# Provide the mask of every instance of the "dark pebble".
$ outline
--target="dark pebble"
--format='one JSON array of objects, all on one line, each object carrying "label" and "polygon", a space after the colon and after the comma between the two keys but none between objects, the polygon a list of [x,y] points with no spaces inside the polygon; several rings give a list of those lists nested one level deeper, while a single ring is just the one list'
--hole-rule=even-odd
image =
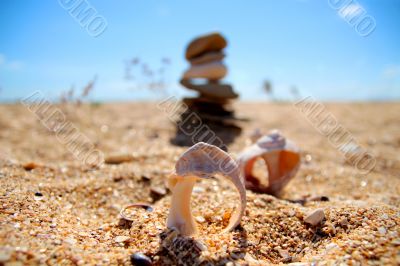
[{"label": "dark pebble", "polygon": [[151,178],[145,175],[142,175],[141,178],[141,180],[145,182],[149,182],[151,179]]},{"label": "dark pebble", "polygon": [[167,190],[163,187],[151,187],[150,190],[150,197],[151,197],[153,202],[155,202],[161,199],[161,198],[167,194]]},{"label": "dark pebble", "polygon": [[151,259],[142,253],[135,253],[131,255],[130,258],[132,265],[141,266],[149,266],[153,265]]},{"label": "dark pebble", "polygon": [[299,199],[295,200],[288,200],[289,202],[302,205],[304,206],[306,202],[306,200],[302,199]]},{"label": "dark pebble", "polygon": [[329,198],[326,196],[321,196],[321,201],[329,201]]}]

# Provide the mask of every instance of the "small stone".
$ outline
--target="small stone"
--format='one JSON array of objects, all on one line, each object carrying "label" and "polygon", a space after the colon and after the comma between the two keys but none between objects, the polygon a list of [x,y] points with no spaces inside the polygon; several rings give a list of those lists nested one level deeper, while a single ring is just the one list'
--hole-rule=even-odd
[{"label": "small stone", "polygon": [[118,236],[117,237],[116,236],[114,240],[117,244],[118,243],[126,242],[131,239],[130,238],[129,236]]},{"label": "small stone", "polygon": [[384,227],[379,227],[378,230],[378,232],[382,235],[386,234],[387,232],[386,228]]},{"label": "small stone", "polygon": [[254,257],[253,257],[248,253],[246,253],[245,257],[244,255],[244,260],[250,264],[250,265],[257,264],[258,264],[258,260],[254,259]]},{"label": "small stone", "polygon": [[329,198],[326,196],[316,196],[309,198],[309,201],[329,201]]},{"label": "small stone", "polygon": [[107,133],[109,129],[110,128],[106,125],[102,125],[100,128],[100,131],[103,133]]},{"label": "small stone", "polygon": [[206,35],[200,36],[191,41],[186,49],[186,52],[185,57],[189,60],[211,51],[219,51],[226,47],[227,46],[227,42],[223,36],[219,33],[211,33]]},{"label": "small stone", "polygon": [[43,194],[39,192],[36,192],[34,195],[34,200],[39,201],[43,199]]},{"label": "small stone", "polygon": [[344,217],[339,220],[339,224],[342,226],[347,226],[348,225],[348,221],[346,217]]},{"label": "small stone", "polygon": [[192,66],[193,65],[198,65],[202,64],[216,61],[220,61],[224,59],[225,55],[223,52],[207,52],[209,53],[202,54],[202,55],[189,60]]},{"label": "small stone", "polygon": [[110,155],[105,158],[105,163],[108,164],[122,164],[120,163],[130,162],[134,160],[135,159],[133,155],[129,154],[112,154],[114,155]]},{"label": "small stone", "polygon": [[11,253],[9,252],[4,251],[0,251],[0,263],[3,263],[7,261],[11,258]]},{"label": "small stone", "polygon": [[329,197],[325,196],[321,196],[320,199],[322,201],[326,201],[324,202],[329,201]]},{"label": "small stone", "polygon": [[112,178],[114,182],[119,182],[123,180],[124,178],[124,176],[120,175],[116,175],[118,176],[115,176]]},{"label": "small stone", "polygon": [[288,251],[283,249],[279,249],[278,251],[280,255],[283,259],[283,262],[290,262],[292,259]]},{"label": "small stone", "polygon": [[197,186],[193,188],[193,193],[203,193],[205,190],[203,187]]},{"label": "small stone", "polygon": [[321,223],[325,217],[325,216],[324,212],[322,208],[318,208],[320,209],[316,209],[311,212],[304,218],[304,222],[305,222],[313,226],[315,226]]},{"label": "small stone", "polygon": [[63,241],[71,245],[75,245],[77,242],[77,240],[75,238],[71,237],[67,238]]},{"label": "small stone", "polygon": [[188,79],[201,78],[214,80],[218,80],[224,78],[227,73],[227,69],[225,65],[223,63],[219,62],[210,62],[212,63],[208,63],[200,65],[195,65],[190,67],[183,75],[183,79]]},{"label": "small stone", "polygon": [[167,190],[163,187],[159,186],[154,186],[150,188],[150,195],[154,202],[158,200],[167,194]]},{"label": "small stone", "polygon": [[[182,79],[180,82],[183,86],[191,90],[194,90],[198,92],[205,97],[212,97],[212,98],[225,100],[226,99],[233,99],[238,97],[238,94],[235,93],[231,85],[219,83],[215,82],[216,83],[196,84],[192,83],[190,80],[186,79]],[[219,103],[223,105],[224,102]]]},{"label": "small stone", "polygon": [[195,218],[197,222],[202,223],[206,222],[205,221],[205,218],[202,216],[196,216]]},{"label": "small stone", "polygon": [[78,235],[82,237],[87,237],[88,235],[88,233],[84,232],[79,232]]},{"label": "small stone", "polygon": [[109,231],[111,228],[110,224],[107,223],[102,225],[98,228],[101,230],[105,231]]},{"label": "small stone", "polygon": [[144,182],[148,182],[152,179],[146,175],[142,175],[141,178],[142,181]]},{"label": "small stone", "polygon": [[385,213],[385,215],[384,213],[381,217],[381,219],[386,220],[390,217]]},{"label": "small stone", "polygon": [[135,253],[131,255],[130,258],[132,265],[141,266],[149,266],[153,265],[151,259],[142,253]]},{"label": "small stone", "polygon": [[23,166],[24,169],[28,171],[30,171],[36,168],[40,167],[40,165],[34,162],[27,162],[29,163],[25,163]]},{"label": "small stone", "polygon": [[330,243],[326,245],[326,250],[328,250],[335,249],[339,247],[336,243]]}]

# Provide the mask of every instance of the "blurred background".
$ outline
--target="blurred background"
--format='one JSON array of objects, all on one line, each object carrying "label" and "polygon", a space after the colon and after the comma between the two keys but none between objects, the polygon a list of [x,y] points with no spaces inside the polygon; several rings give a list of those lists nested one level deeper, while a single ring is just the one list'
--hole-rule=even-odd
[{"label": "blurred background", "polygon": [[0,102],[12,102],[39,90],[50,99],[55,100],[72,97],[71,93],[79,91],[87,101],[131,101],[156,100],[166,95],[185,96],[192,94],[180,86],[178,81],[188,65],[184,58],[184,51],[188,42],[196,36],[214,31],[220,31],[228,40],[226,63],[229,73],[225,80],[233,85],[242,100],[266,100],[283,101],[310,95],[323,101],[384,101],[400,99],[400,0],[370,0],[346,1],[340,0],[226,1],[167,1],[163,0],[135,1],[123,0],[116,2],[101,0],[46,0],[40,1],[0,0]]}]

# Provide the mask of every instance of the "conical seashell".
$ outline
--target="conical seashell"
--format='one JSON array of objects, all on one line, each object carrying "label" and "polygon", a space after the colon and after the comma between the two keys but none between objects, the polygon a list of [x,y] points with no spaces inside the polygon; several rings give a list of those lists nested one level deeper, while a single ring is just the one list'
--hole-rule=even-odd
[{"label": "conical seashell", "polygon": [[172,200],[167,222],[167,227],[177,229],[183,235],[191,235],[196,234],[197,230],[196,223],[191,213],[190,202],[192,190],[197,178],[210,178],[217,174],[227,177],[234,184],[240,195],[240,204],[231,217],[228,225],[224,231],[229,231],[235,228],[240,222],[245,210],[246,202],[246,191],[240,175],[240,170],[238,165],[226,152],[215,146],[201,142],[199,142],[187,150],[178,160],[175,167],[175,171],[168,180],[168,185],[172,193]]},{"label": "conical seashell", "polygon": [[[268,134],[258,139],[257,142],[241,153],[238,158],[245,180],[246,188],[256,191],[274,195],[278,195],[287,183],[294,177],[298,170],[300,165],[300,152],[298,147],[292,142],[281,135],[279,131],[274,130]],[[268,185],[263,185],[261,181],[258,177],[254,176],[252,172],[254,164],[258,158],[262,158],[267,166],[268,172]]]}]

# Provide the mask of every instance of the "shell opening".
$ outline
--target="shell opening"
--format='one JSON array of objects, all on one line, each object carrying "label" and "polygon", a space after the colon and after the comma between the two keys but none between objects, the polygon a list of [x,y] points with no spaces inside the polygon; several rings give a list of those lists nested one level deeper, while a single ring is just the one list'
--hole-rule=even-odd
[{"label": "shell opening", "polygon": [[217,147],[212,145],[200,142],[194,145],[182,155],[176,164],[175,174],[171,176],[173,180],[169,182],[172,186],[172,198],[170,212],[167,221],[168,228],[176,228],[183,235],[191,235],[197,233],[197,228],[192,213],[190,204],[192,191],[195,181],[195,177],[200,179],[205,178],[207,179],[218,174],[225,177],[233,183],[239,193],[240,197],[239,204],[236,209],[231,215],[228,226],[222,231],[225,232],[232,230],[240,223],[241,218],[244,214],[246,203],[246,191],[241,176],[241,172],[237,164],[228,154]]}]

